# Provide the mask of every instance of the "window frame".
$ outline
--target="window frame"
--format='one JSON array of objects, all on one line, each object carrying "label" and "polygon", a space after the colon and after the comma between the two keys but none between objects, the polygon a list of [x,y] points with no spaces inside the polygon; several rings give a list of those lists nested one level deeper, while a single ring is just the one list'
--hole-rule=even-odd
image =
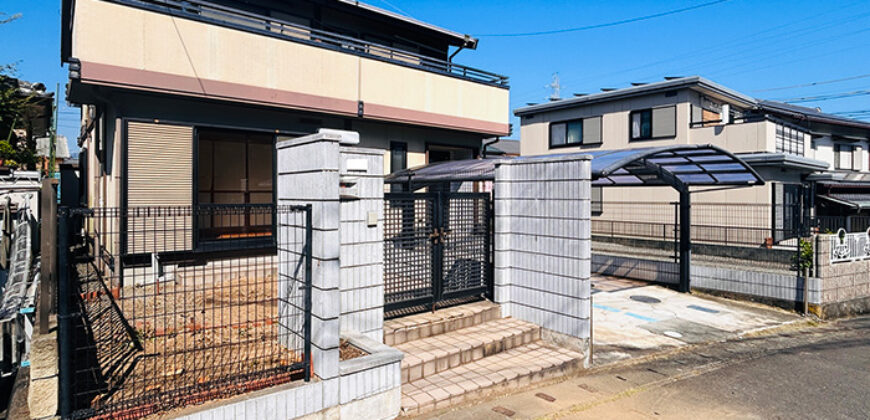
[{"label": "window frame", "polygon": [[[856,171],[854,163],[855,163],[855,159],[854,155],[855,151],[855,146],[852,144],[834,143],[834,169],[837,170],[852,171]],[[849,152],[848,167],[843,167],[843,160],[841,155],[843,147],[847,147],[851,150]]]},{"label": "window frame", "polygon": [[[594,146],[603,144],[603,117],[600,115],[586,117],[558,120],[549,122],[547,129],[548,129],[548,149],[556,149],[573,147]],[[599,139],[595,142],[587,142],[584,133],[586,125],[586,120],[590,120],[593,119],[599,119]],[[565,124],[565,144],[553,144],[553,135],[552,131],[553,125]],[[568,143],[568,125],[572,123],[577,123],[580,122],[580,141],[575,143]]]},{"label": "window frame", "polygon": [[[390,144],[390,155],[389,170],[391,174],[399,170],[407,169],[408,165],[408,146],[407,142],[391,141]],[[394,153],[399,150],[402,152],[403,168],[394,168],[393,165]],[[405,192],[407,184],[390,184],[390,192]]]},{"label": "window frame", "polygon": [[[654,140],[675,139],[678,133],[678,123],[677,125],[678,118],[677,105],[675,104],[669,105],[632,110],[629,112],[628,123],[628,141],[630,142]],[[657,109],[662,109],[665,108],[674,108],[674,134],[671,136],[654,136],[653,134],[655,130],[655,121],[653,117],[653,111]],[[644,112],[649,112],[650,116],[650,135],[648,136],[634,137],[632,130],[632,121],[635,114],[639,114]]]},{"label": "window frame", "polygon": [[[218,209],[222,204],[200,202],[199,174],[200,170],[200,137],[203,131],[223,131],[241,133],[248,135],[271,136],[272,148],[271,158],[272,164],[272,187],[271,191],[272,197],[271,203],[246,203],[235,205],[229,204],[223,206],[256,207],[277,206],[277,155],[275,145],[280,134],[268,131],[233,127],[202,125],[193,125],[192,160],[193,173],[192,184],[192,200],[193,208],[197,209],[203,206],[212,206]],[[248,237],[217,239],[203,238],[201,222],[195,213],[192,221],[193,239],[193,249],[199,251],[214,249],[234,249],[238,247],[245,250],[253,246],[274,246],[277,242],[277,225],[276,216],[271,218],[270,235]],[[250,201],[250,185],[248,182],[244,194],[246,201]],[[245,160],[248,159],[248,146],[250,139],[246,138],[244,143],[246,148]],[[249,216],[245,215],[245,228],[250,224]],[[246,166],[246,176],[250,175]],[[210,190],[213,195],[214,190]]]}]

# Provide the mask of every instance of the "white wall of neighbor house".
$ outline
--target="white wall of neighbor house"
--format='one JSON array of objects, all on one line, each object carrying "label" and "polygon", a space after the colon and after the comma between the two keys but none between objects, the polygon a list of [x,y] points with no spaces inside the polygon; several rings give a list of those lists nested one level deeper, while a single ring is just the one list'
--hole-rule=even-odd
[{"label": "white wall of neighbor house", "polygon": [[[836,167],[836,145],[839,144],[852,146],[851,157],[851,169],[843,169],[866,173],[870,171],[870,142],[859,141],[851,142],[836,141],[829,136],[817,136],[812,141],[812,146],[808,151],[807,157],[823,161],[829,164],[829,170],[834,170],[841,169]],[[846,163],[846,161],[841,153],[841,162]]]}]

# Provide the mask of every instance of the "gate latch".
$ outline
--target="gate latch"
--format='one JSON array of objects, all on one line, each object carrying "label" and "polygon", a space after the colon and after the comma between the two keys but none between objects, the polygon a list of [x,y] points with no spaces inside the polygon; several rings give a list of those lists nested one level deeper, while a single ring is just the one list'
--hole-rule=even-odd
[{"label": "gate latch", "polygon": [[429,236],[430,240],[433,240],[435,244],[439,244],[443,242],[447,237],[450,231],[442,227],[443,228],[435,228]]}]

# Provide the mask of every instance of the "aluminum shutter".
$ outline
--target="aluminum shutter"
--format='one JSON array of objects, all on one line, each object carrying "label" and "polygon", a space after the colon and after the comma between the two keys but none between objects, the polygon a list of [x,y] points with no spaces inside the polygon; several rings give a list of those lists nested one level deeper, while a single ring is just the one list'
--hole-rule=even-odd
[{"label": "aluminum shutter", "polygon": [[[127,253],[142,253],[191,249],[192,245],[192,221],[193,155],[192,151],[193,137],[193,127],[187,126],[134,122],[127,123],[127,205],[128,209],[127,236]],[[173,207],[158,212],[142,207]]]}]

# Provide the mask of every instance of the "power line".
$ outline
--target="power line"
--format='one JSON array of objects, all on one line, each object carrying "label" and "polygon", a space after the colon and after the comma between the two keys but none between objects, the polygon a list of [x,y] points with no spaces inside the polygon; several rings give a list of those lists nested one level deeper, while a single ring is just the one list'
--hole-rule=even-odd
[{"label": "power line", "polygon": [[547,35],[588,30],[614,26],[641,21],[648,20],[656,18],[680,13],[726,2],[731,0],[717,0],[684,8],[671,10],[659,13],[616,21],[579,27],[568,28],[553,30],[516,33],[488,34],[479,34],[478,37],[512,37],[535,36]]},{"label": "power line", "polygon": [[[679,54],[670,57],[615,71],[611,71],[593,76],[582,77],[578,80],[593,80],[604,76],[611,77],[618,74],[624,74],[664,64],[671,66],[677,61],[692,60],[692,67],[671,68],[666,71],[660,71],[650,76],[637,78],[643,80],[655,78],[661,74],[680,74],[696,72],[699,65],[698,56],[716,57],[712,60],[708,59],[705,63],[713,63],[723,61],[733,61],[731,57],[739,57],[744,55],[744,51],[752,49],[751,45],[757,43],[763,43],[767,46],[771,45],[771,40],[785,37],[788,42],[795,43],[795,37],[825,30],[834,26],[841,26],[845,23],[858,20],[870,14],[866,13],[859,14],[846,19],[838,18],[831,22],[819,23],[820,17],[866,4],[862,1],[857,1],[833,10],[827,10],[802,19],[792,21],[728,40],[718,47],[700,49]],[[816,24],[806,25],[798,30],[790,30],[783,33],[777,32],[791,26],[800,25],[806,21],[812,21]],[[570,74],[562,77],[563,84],[569,85],[579,81]],[[532,90],[519,92],[512,92],[512,97],[523,98],[528,98]],[[742,51],[736,53],[728,51],[734,49],[735,42],[740,44]]]},{"label": "power line", "polygon": [[858,91],[846,92],[824,95],[813,96],[805,97],[791,98],[782,100],[782,102],[793,103],[815,102],[819,101],[823,101],[846,98],[850,97],[859,96],[863,96],[870,95],[870,90],[860,90]]},{"label": "power line", "polygon": [[787,86],[778,87],[762,89],[754,90],[754,92],[759,92],[772,91],[783,90],[815,86],[859,79],[870,77],[870,74],[863,74],[859,75],[841,78],[822,81],[799,84]]}]

